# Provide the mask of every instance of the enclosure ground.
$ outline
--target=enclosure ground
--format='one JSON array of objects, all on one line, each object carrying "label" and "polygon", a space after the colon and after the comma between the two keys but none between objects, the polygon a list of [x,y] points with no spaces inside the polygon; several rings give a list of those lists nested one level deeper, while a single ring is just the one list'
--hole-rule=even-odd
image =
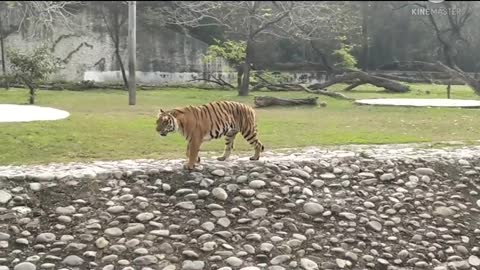
[{"label": "enclosure ground", "polygon": [[248,161],[248,156],[220,162],[207,157],[199,168],[191,173],[182,169],[184,160],[138,160],[41,166],[0,167],[0,269],[93,269],[212,269],[273,270],[296,269],[477,269],[480,264],[480,217],[479,146],[432,149],[384,145],[380,146],[349,146],[328,150],[316,148],[294,149],[280,153],[267,152],[259,162]]},{"label": "enclosure ground", "polygon": [[[182,106],[203,104],[215,100],[231,100],[253,105],[254,96],[270,95],[282,98],[302,98],[316,96],[305,92],[252,92],[250,97],[238,97],[236,91],[188,89],[160,89],[149,91],[138,91],[136,106],[128,106],[128,92],[117,90],[68,91],[39,91],[37,97],[38,105],[62,109],[71,113],[67,119],[56,121],[24,123],[0,123],[0,164],[25,164],[96,160],[113,160],[147,158],[184,158],[186,145],[184,138],[177,134],[161,138],[155,131],[155,119],[159,108],[167,109]],[[302,147],[312,145],[372,144],[426,142],[437,142],[449,140],[469,141],[480,140],[480,134],[476,127],[480,126],[480,119],[476,110],[467,110],[452,108],[414,108],[358,106],[351,102],[320,96],[318,103],[327,102],[327,107],[297,106],[287,108],[273,107],[256,109],[260,138],[268,150],[283,148]],[[396,94],[385,93],[381,89],[366,85],[349,92],[339,91],[345,87],[338,85],[328,90],[337,91],[356,99],[373,98],[444,98],[446,94],[445,86],[423,85],[412,85],[412,93]],[[0,90],[0,103],[15,104],[23,104],[28,99],[27,91],[23,89],[7,90]],[[461,99],[479,99],[467,86],[452,86],[452,98]],[[202,153],[209,151],[222,152],[224,145],[224,140],[215,140],[202,145]],[[249,145],[240,137],[235,142],[235,154],[239,151],[252,151]]]}]

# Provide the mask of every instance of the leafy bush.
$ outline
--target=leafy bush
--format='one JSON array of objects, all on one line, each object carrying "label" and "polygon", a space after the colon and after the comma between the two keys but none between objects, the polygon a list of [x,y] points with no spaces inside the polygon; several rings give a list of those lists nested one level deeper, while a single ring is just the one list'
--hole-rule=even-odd
[{"label": "leafy bush", "polygon": [[58,70],[59,66],[58,60],[52,55],[50,50],[45,46],[34,49],[29,52],[21,52],[15,49],[7,51],[10,63],[12,77],[26,85],[30,90],[29,104],[34,104],[35,100],[35,90],[39,82],[48,79],[49,76]]},{"label": "leafy bush", "polygon": [[335,63],[335,66],[340,68],[349,69],[357,69],[356,67],[357,63],[357,59],[351,53],[353,47],[346,45],[341,45],[343,46],[339,49],[334,51],[332,54],[337,60],[337,63]]},{"label": "leafy bush", "polygon": [[209,62],[214,61],[216,57],[221,57],[227,60],[231,64],[237,65],[245,61],[246,53],[246,42],[242,41],[237,41],[229,40],[222,42],[215,39],[216,44],[208,46],[207,54],[203,57],[203,61],[208,63]]}]

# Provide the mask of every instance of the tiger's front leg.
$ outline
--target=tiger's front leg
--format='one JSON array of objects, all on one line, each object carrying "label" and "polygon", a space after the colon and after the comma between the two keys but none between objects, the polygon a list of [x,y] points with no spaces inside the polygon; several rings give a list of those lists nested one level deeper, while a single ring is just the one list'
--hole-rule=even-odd
[{"label": "tiger's front leg", "polygon": [[[187,144],[187,148],[186,155],[187,159],[189,159],[190,153],[190,143]],[[201,159],[198,155],[196,163],[199,164],[201,161]]]},{"label": "tiger's front leg", "polygon": [[200,161],[199,160],[198,153],[199,153],[201,142],[200,142],[197,140],[191,140],[187,149],[189,150],[188,157],[188,161],[186,165],[186,168],[190,170],[193,170],[195,166],[195,163]]}]

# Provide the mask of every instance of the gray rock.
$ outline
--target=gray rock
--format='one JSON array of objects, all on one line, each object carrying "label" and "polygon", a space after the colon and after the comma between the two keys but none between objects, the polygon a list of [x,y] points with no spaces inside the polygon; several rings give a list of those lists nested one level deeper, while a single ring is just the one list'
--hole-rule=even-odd
[{"label": "gray rock", "polygon": [[268,209],[266,208],[257,208],[247,214],[249,215],[248,216],[254,219],[259,219],[265,217],[268,212]]},{"label": "gray rock", "polygon": [[201,261],[196,261],[184,260],[182,266],[182,270],[200,270],[204,269],[205,265],[205,262]]},{"label": "gray rock", "polygon": [[343,269],[348,265],[348,261],[338,258],[335,260],[337,265],[340,269]]},{"label": "gray rock", "polygon": [[345,212],[341,212],[340,214],[339,212],[339,216],[349,220],[354,220],[356,219],[356,215],[352,213]]},{"label": "gray rock", "polygon": [[304,212],[312,216],[321,214],[324,210],[323,206],[317,203],[312,202],[308,202],[304,204],[303,207]]},{"label": "gray rock", "polygon": [[81,258],[75,255],[69,255],[61,262],[64,264],[70,266],[79,266],[83,264],[84,262],[85,261]]},{"label": "gray rock", "polygon": [[471,255],[468,259],[468,263],[472,266],[478,267],[479,265],[480,267],[480,258],[474,255]]},{"label": "gray rock", "polygon": [[470,269],[470,264],[465,260],[461,260],[463,261],[456,261],[448,262],[447,266],[448,264],[449,269],[462,270],[466,270]]},{"label": "gray rock", "polygon": [[171,244],[170,244],[166,242],[163,243],[158,247],[159,251],[163,253],[170,254],[174,252],[174,249]]},{"label": "gray rock", "polygon": [[225,260],[226,264],[227,264],[233,267],[239,267],[243,264],[243,260],[242,260],[237,257],[232,257],[234,256],[230,257]]},{"label": "gray rock", "polygon": [[36,267],[33,263],[29,262],[22,262],[18,264],[12,269],[17,270],[34,270],[38,269]]},{"label": "gray rock", "polygon": [[12,197],[12,195],[5,190],[0,190],[0,204],[6,204]]},{"label": "gray rock", "polygon": [[417,168],[416,170],[415,168],[415,173],[419,175],[431,175],[435,174],[435,171],[433,169],[429,168]]},{"label": "gray rock", "polygon": [[141,213],[136,216],[136,219],[141,222],[146,222],[151,220],[156,216],[152,213],[146,212],[145,213]]},{"label": "gray rock", "polygon": [[303,269],[308,270],[317,270],[319,269],[318,264],[311,260],[307,258],[301,258],[300,261],[300,265]]},{"label": "gray rock", "polygon": [[120,228],[116,227],[112,227],[114,228],[109,228],[104,231],[104,233],[108,236],[113,237],[117,237],[123,235],[123,231]]},{"label": "gray rock", "polygon": [[272,245],[274,244],[267,243],[263,243],[260,245],[260,249],[262,252],[269,253],[271,252],[274,246]]},{"label": "gray rock", "polygon": [[322,180],[316,179],[318,180],[314,180],[311,185],[317,188],[320,188],[325,185],[325,182]]},{"label": "gray rock", "polygon": [[184,201],[186,202],[181,202],[176,204],[175,207],[180,208],[186,210],[194,210],[196,208],[194,204],[190,201]]},{"label": "gray rock", "polygon": [[95,241],[95,243],[97,247],[97,248],[102,249],[108,246],[109,242],[108,240],[107,240],[103,237],[100,238]]},{"label": "gray rock", "polygon": [[146,256],[141,256],[134,259],[133,262],[136,265],[141,265],[143,266],[155,264],[159,261],[158,260],[155,256],[151,255],[144,255]]},{"label": "gray rock", "polygon": [[263,188],[266,184],[264,181],[260,180],[254,180],[249,183],[249,187],[253,189],[259,189]]},{"label": "gray rock", "polygon": [[218,224],[223,227],[225,228],[229,227],[231,223],[230,219],[229,219],[225,217],[221,217],[223,218],[219,218],[217,222],[217,224]]},{"label": "gray rock", "polygon": [[331,173],[323,173],[325,174],[321,174],[320,177],[321,178],[327,180],[331,180],[336,178],[335,174]]},{"label": "gray rock", "polygon": [[0,241],[2,241],[9,240],[11,236],[10,235],[6,233],[0,232]]},{"label": "gray rock", "polygon": [[228,198],[228,195],[226,191],[222,188],[217,187],[212,190],[212,194],[215,198],[219,200],[224,201]]},{"label": "gray rock", "polygon": [[52,233],[41,233],[36,237],[36,241],[40,243],[48,243],[52,242],[56,240],[56,235]]},{"label": "gray rock", "polygon": [[311,178],[310,174],[303,170],[299,169],[292,169],[291,172],[296,175],[306,179],[310,179]]},{"label": "gray rock", "polygon": [[345,253],[345,258],[353,262],[354,262],[358,261],[358,258],[357,254],[354,253],[350,251],[349,251]]},{"label": "gray rock", "polygon": [[433,215],[436,215],[446,217],[454,215],[456,212],[452,208],[443,206],[440,206],[434,209]]},{"label": "gray rock", "polygon": [[380,232],[382,229],[382,224],[377,221],[371,221],[367,223],[369,228],[374,230],[378,232]]},{"label": "gray rock", "polygon": [[388,173],[381,175],[380,178],[381,181],[390,181],[395,179],[395,175],[391,173]]},{"label": "gray rock", "polygon": [[275,265],[283,264],[284,263],[291,259],[290,255],[279,255],[275,257],[270,260],[270,264]]},{"label": "gray rock", "polygon": [[212,170],[211,174],[217,176],[221,177],[225,176],[225,171],[220,169],[217,169],[213,171]]},{"label": "gray rock", "polygon": [[112,206],[108,208],[107,209],[106,211],[113,214],[117,214],[123,212],[125,209],[125,207],[120,205],[115,205],[117,206]]},{"label": "gray rock", "polygon": [[56,209],[56,213],[60,215],[71,215],[75,213],[76,212],[76,208],[73,206],[69,206],[65,207],[57,207]]},{"label": "gray rock", "polygon": [[29,188],[33,191],[40,191],[42,188],[42,184],[37,182],[33,183],[31,183],[29,184]]}]

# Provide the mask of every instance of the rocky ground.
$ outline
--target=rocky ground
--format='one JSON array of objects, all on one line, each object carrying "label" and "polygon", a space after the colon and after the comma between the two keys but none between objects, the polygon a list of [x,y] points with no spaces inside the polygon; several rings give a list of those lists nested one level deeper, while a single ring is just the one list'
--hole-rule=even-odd
[{"label": "rocky ground", "polygon": [[479,146],[439,150],[388,146],[372,147],[365,146],[329,151],[313,148],[274,154],[268,152],[259,162],[251,162],[244,158],[221,162],[206,158],[200,168],[192,172],[182,170],[183,160],[160,161],[148,160],[36,166],[0,166],[0,270],[61,269],[157,269],[169,270],[232,269],[252,270],[265,269],[480,269],[480,167]]}]

